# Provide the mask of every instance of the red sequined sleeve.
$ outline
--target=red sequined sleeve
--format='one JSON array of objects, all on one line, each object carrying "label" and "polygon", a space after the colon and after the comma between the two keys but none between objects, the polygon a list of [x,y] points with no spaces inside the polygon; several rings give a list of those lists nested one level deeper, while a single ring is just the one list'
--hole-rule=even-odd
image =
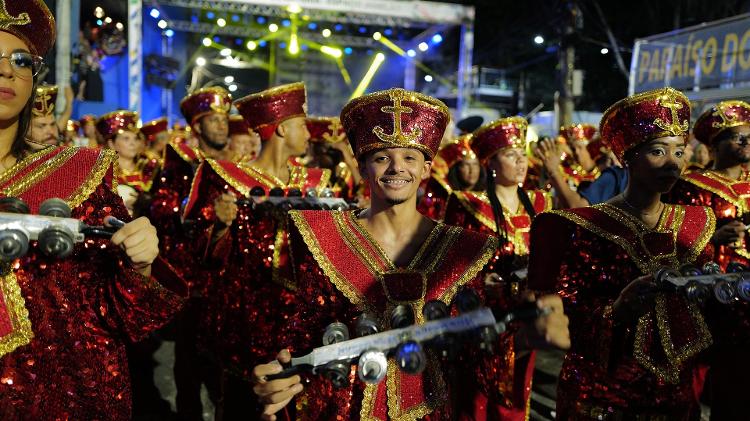
[{"label": "red sequined sleeve", "polygon": [[[81,282],[90,286],[86,293],[102,319],[114,330],[124,332],[132,340],[136,341],[166,323],[181,307],[188,290],[183,281],[163,259],[157,258],[152,265],[152,276],[145,277],[132,268],[124,251],[111,245],[108,240],[97,240],[89,239],[71,259],[75,261],[70,263],[90,269],[77,273]],[[129,217],[120,197],[105,184],[100,184],[90,197],[73,211],[73,216],[91,225],[101,225],[105,216],[112,215],[122,220],[128,221]]]},{"label": "red sequined sleeve", "polygon": [[444,223],[450,225],[458,226],[467,229],[478,232],[490,233],[490,230],[485,227],[472,215],[454,194],[451,194],[448,198],[445,207]]}]

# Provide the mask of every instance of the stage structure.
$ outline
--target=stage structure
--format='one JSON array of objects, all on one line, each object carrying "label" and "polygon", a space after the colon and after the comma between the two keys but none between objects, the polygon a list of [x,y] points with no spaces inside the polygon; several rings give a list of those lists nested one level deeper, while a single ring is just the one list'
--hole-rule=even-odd
[{"label": "stage structure", "polygon": [[[165,106],[166,92],[161,92],[160,110],[156,111],[147,94],[142,96],[144,104],[128,104],[135,109],[143,109],[144,119],[160,112],[175,118],[179,112],[175,105],[187,91],[214,85],[227,87],[236,98],[275,85],[302,80],[307,84],[309,113],[316,115],[335,115],[350,98],[372,91],[396,86],[438,94],[455,110],[455,117],[460,118],[468,103],[473,41],[474,8],[457,4],[410,0],[302,0],[296,1],[268,0],[143,0],[142,7],[144,44],[148,44],[149,33],[161,37],[163,42],[151,42],[152,46],[144,45],[142,56],[131,54],[131,70],[138,66],[134,60],[146,61],[144,91],[153,93],[153,81],[165,79],[174,83],[163,83],[159,90],[169,91]],[[162,76],[164,67],[160,56],[179,62],[178,74]]]}]

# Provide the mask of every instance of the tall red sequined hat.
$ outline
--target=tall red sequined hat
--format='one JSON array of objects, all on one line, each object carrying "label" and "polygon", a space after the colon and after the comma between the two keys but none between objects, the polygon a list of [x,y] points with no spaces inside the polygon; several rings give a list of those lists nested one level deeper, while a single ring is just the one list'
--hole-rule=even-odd
[{"label": "tall red sequined hat", "polygon": [[34,107],[32,113],[34,117],[40,117],[52,115],[54,114],[55,104],[57,99],[58,89],[57,85],[42,85],[37,87],[35,94]]},{"label": "tall red sequined hat", "polygon": [[705,144],[710,145],[720,132],[728,128],[746,125],[750,125],[750,104],[743,101],[735,100],[720,102],[710,109],[701,114],[696,121],[693,128],[693,132],[697,140]]},{"label": "tall red sequined hat", "polygon": [[122,110],[118,110],[104,115],[99,118],[96,124],[97,131],[100,133],[105,140],[112,140],[117,134],[129,131],[138,134],[140,133],[138,122],[138,114],[135,112]]},{"label": "tall red sequined hat", "polygon": [[449,108],[442,102],[429,96],[399,88],[369,94],[352,100],[342,109],[341,120],[350,142],[357,157],[374,150],[389,148],[414,148],[420,150],[432,159],[436,154],[450,118]]},{"label": "tall red sequined hat", "polygon": [[584,123],[580,123],[567,126],[560,127],[560,134],[565,140],[569,142],[574,141],[583,141],[588,142],[592,140],[597,131],[597,127],[593,125]]},{"label": "tall red sequined hat", "polygon": [[164,132],[168,132],[169,128],[168,124],[168,120],[166,117],[162,117],[143,124],[141,128],[141,133],[145,136],[145,140],[149,143],[155,141],[157,134]]},{"label": "tall red sequined hat", "polygon": [[611,106],[605,111],[600,124],[600,131],[602,139],[609,144],[618,159],[622,161],[626,152],[639,144],[656,138],[672,136],[687,136],[689,127],[690,115],[690,102],[684,94],[672,88],[667,87],[644,92],[622,99]]},{"label": "tall red sequined hat", "polygon": [[499,119],[491,122],[481,127],[474,132],[471,142],[471,147],[481,162],[485,164],[487,160],[501,150],[511,147],[525,149],[526,145],[526,134],[528,127],[528,121],[522,117],[515,116]]},{"label": "tall red sequined hat", "polygon": [[0,30],[13,34],[26,43],[33,54],[44,56],[52,47],[56,38],[56,32],[55,19],[45,4],[43,0],[0,0]]},{"label": "tall red sequined hat", "polygon": [[471,142],[473,135],[470,133],[461,136],[454,141],[447,144],[439,150],[437,156],[445,162],[447,168],[450,168],[457,163],[465,159],[478,159],[475,153],[471,148]]},{"label": "tall red sequined hat", "polygon": [[231,108],[232,99],[230,93],[222,87],[210,87],[198,90],[187,96],[180,102],[180,110],[190,125],[194,125],[200,118],[209,114],[218,113],[228,114]]},{"label": "tall red sequined hat", "polygon": [[245,135],[250,134],[251,129],[249,125],[245,119],[240,115],[230,115],[229,120],[229,134],[230,136],[234,135],[245,134]]},{"label": "tall red sequined hat", "polygon": [[337,143],[344,140],[346,136],[340,121],[339,117],[310,117],[306,119],[307,128],[310,134],[310,141],[320,143]]},{"label": "tall red sequined hat", "polygon": [[239,112],[245,119],[251,128],[259,133],[262,139],[270,138],[277,126],[285,120],[297,117],[305,117],[307,110],[305,85],[301,82],[290,84],[282,85],[241,98],[234,103]]}]

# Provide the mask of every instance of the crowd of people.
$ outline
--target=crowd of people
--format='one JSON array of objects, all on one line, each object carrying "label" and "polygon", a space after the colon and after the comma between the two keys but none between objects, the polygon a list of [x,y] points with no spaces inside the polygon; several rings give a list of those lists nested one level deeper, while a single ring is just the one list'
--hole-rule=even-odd
[{"label": "crowd of people", "polygon": [[[561,128],[558,136],[529,141],[527,120],[517,115],[486,122],[474,117],[459,122],[460,135],[447,130],[452,114],[438,99],[397,87],[352,99],[336,117],[308,117],[304,83],[277,86],[236,100],[216,86],[189,93],[180,103],[186,126],[170,125],[165,117],[141,124],[136,113],[124,110],[69,121],[74,94],[66,88],[66,110],[54,110],[58,87],[39,84],[37,77],[55,40],[55,21],[42,0],[0,0],[0,212],[18,212],[18,198],[32,215],[43,211],[45,199],[60,198],[72,209],[71,216],[110,233],[112,238],[88,236],[65,258],[50,257],[34,242],[24,256],[0,260],[0,414],[3,420],[55,420],[204,419],[201,390],[207,390],[215,420],[528,420],[536,350],[566,350],[557,392],[556,417],[562,420],[698,420],[704,406],[715,420],[744,420],[743,398],[750,376],[745,360],[750,342],[750,306],[736,295],[722,303],[711,298],[701,301],[656,281],[661,267],[692,273],[747,270],[746,214],[750,213],[750,105],[740,100],[720,102],[691,121],[691,102],[680,92],[667,87],[623,98],[604,112],[600,125],[576,124]],[[290,369],[290,359],[316,349],[333,324],[383,331],[426,322],[437,301],[449,305],[468,290],[497,315],[526,306],[536,308],[536,317],[516,321],[495,337],[459,341],[456,352],[427,352],[418,371],[390,353],[378,381],[364,381],[363,365],[343,363],[335,377]],[[159,407],[153,372],[153,351],[165,337],[173,341],[176,412]],[[336,200],[347,209],[324,210],[325,199]],[[294,197],[308,210],[289,206]]]}]

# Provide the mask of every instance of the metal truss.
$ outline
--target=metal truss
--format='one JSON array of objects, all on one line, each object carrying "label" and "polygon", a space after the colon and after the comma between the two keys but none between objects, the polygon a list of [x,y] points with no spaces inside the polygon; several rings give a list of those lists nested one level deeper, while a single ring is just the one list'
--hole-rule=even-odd
[{"label": "metal truss", "polygon": [[[197,9],[205,9],[232,13],[282,17],[289,17],[289,12],[283,7],[263,5],[257,5],[217,0],[153,0],[151,4]],[[402,18],[365,14],[353,14],[312,9],[305,11],[304,15],[309,16],[310,20],[321,22],[326,22],[361,25],[369,25],[389,27],[414,28],[423,28],[429,26],[429,23]]]}]

